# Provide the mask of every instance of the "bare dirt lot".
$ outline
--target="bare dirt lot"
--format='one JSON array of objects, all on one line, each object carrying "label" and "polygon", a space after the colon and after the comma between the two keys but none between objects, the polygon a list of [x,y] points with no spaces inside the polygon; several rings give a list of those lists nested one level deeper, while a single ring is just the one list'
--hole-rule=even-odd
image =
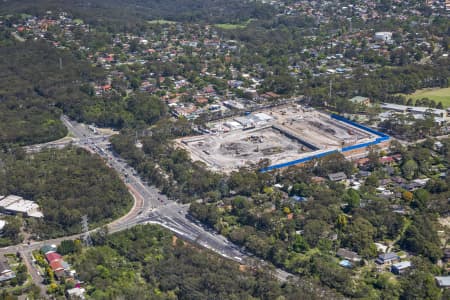
[{"label": "bare dirt lot", "polygon": [[272,165],[290,161],[321,152],[333,150],[346,146],[368,141],[374,138],[372,134],[331,118],[326,114],[310,109],[305,109],[298,105],[289,105],[259,112],[244,116],[223,120],[209,124],[212,133],[203,135],[185,138],[177,140],[178,145],[189,152],[193,160],[199,160],[204,162],[212,169],[217,171],[228,172],[235,170],[239,167],[258,163],[261,159],[269,159]]}]

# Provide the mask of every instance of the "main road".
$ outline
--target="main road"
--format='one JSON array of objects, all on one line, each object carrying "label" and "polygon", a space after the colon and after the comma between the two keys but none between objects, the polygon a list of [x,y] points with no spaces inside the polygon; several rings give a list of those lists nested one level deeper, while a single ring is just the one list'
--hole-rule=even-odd
[{"label": "main road", "polygon": [[[102,157],[107,165],[116,170],[127,186],[134,199],[133,207],[125,216],[107,225],[108,232],[112,233],[127,229],[140,224],[158,224],[172,231],[181,238],[209,249],[226,258],[242,263],[269,265],[265,262],[255,258],[244,250],[235,245],[222,236],[203,226],[198,222],[189,218],[188,211],[190,205],[185,205],[169,199],[159,191],[156,187],[147,185],[128,164],[111,150],[109,140],[110,134],[102,134],[96,128],[70,120],[67,116],[62,116],[61,119],[68,129],[71,137],[49,143],[30,146],[25,149],[29,152],[35,152],[45,148],[61,148],[71,144],[81,147]],[[4,248],[0,248],[0,255],[8,253],[20,253],[25,258],[27,266],[35,283],[42,287],[41,277],[29,261],[31,252],[40,248],[45,244],[58,244],[63,240],[81,238],[81,234],[49,240],[32,242]],[[285,281],[292,275],[280,269],[275,269],[273,274],[278,280]]]}]

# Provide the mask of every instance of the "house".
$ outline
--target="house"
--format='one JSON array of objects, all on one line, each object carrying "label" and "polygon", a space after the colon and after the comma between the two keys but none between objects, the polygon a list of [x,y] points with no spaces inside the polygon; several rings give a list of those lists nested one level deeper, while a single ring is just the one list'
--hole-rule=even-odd
[{"label": "house", "polygon": [[352,97],[349,101],[355,104],[359,105],[366,106],[370,105],[370,99],[366,97],[358,96]]},{"label": "house", "polygon": [[450,276],[436,276],[435,279],[439,287],[444,288],[450,288]]},{"label": "house", "polygon": [[393,163],[394,163],[394,158],[390,156],[384,156],[379,159],[379,162],[384,165],[389,165]]},{"label": "house", "polygon": [[362,170],[358,172],[358,175],[361,177],[367,177],[371,175],[371,172],[369,171],[364,171]]},{"label": "house", "polygon": [[381,265],[391,265],[400,261],[400,257],[395,253],[384,253],[379,255],[375,262]]},{"label": "house", "polygon": [[409,270],[412,266],[411,262],[409,261],[404,261],[392,265],[391,268],[391,272],[397,275],[399,275],[403,274]]},{"label": "house", "polygon": [[1,256],[0,261],[0,282],[10,280],[16,277],[15,273],[12,271],[5,257],[3,256]]},{"label": "house", "polygon": [[85,289],[80,287],[74,287],[76,288],[69,289],[66,291],[68,300],[69,299],[85,299],[84,293],[85,295]]},{"label": "house", "polygon": [[374,37],[376,41],[390,42],[392,38],[393,33],[391,32],[376,32]]},{"label": "house", "polygon": [[49,264],[51,268],[54,272],[62,270],[63,272],[64,270],[64,268],[62,264],[62,260],[60,259],[56,260],[55,260],[49,263]]},{"label": "house", "polygon": [[341,258],[342,258],[351,262],[357,262],[361,261],[361,257],[355,252],[344,248],[340,248],[337,252],[336,255]]},{"label": "house", "polygon": [[45,255],[45,256],[48,262],[51,263],[51,262],[56,260],[60,260],[62,259],[61,255],[55,252],[50,252],[46,254]]},{"label": "house", "polygon": [[313,183],[320,184],[325,182],[327,180],[324,177],[314,176],[312,177],[311,178],[311,182]]},{"label": "house", "polygon": [[333,173],[328,175],[329,179],[332,181],[336,182],[346,180],[347,178],[346,174],[343,172],[336,172],[338,173]]},{"label": "house", "polygon": [[406,180],[399,176],[395,176],[391,177],[391,180],[396,183],[399,184],[404,184]]}]

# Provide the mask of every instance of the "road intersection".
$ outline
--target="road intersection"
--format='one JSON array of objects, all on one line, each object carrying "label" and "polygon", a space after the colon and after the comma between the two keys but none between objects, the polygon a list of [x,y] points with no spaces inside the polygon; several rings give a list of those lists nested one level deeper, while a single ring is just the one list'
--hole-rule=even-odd
[{"label": "road intersection", "polygon": [[[109,140],[110,134],[100,134],[95,128],[71,120],[63,115],[61,119],[68,129],[72,138],[67,138],[54,142],[26,147],[26,152],[36,152],[46,148],[62,148],[70,144],[78,146],[101,156],[109,167],[115,169],[128,188],[134,199],[134,204],[130,211],[124,216],[107,225],[109,234],[124,230],[140,224],[157,224],[166,228],[173,232],[181,238],[211,250],[226,258],[240,263],[266,265],[267,263],[255,258],[244,250],[233,244],[224,237],[208,228],[203,227],[200,223],[189,217],[188,213],[189,205],[179,203],[169,199],[159,191],[156,187],[147,185],[127,163],[111,151]],[[32,251],[37,250],[45,244],[58,244],[63,240],[81,238],[82,233],[50,240],[38,241],[2,248],[0,248],[0,255],[8,253],[20,253],[23,257],[34,282],[43,289],[42,278],[30,261]],[[282,281],[286,281],[292,275],[280,269],[274,269],[273,276]]]}]

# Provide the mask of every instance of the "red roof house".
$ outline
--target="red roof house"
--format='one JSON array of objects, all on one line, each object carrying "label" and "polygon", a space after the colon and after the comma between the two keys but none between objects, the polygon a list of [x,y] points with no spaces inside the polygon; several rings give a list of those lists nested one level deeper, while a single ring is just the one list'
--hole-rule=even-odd
[{"label": "red roof house", "polygon": [[62,258],[61,255],[55,252],[50,252],[52,253],[47,253],[45,256],[48,262],[50,263],[55,260],[60,260]]},{"label": "red roof house", "polygon": [[387,156],[383,156],[385,157],[381,157],[379,160],[380,163],[385,164],[390,164],[394,162],[394,161],[393,157]]},{"label": "red roof house", "polygon": [[63,268],[61,261],[62,262],[61,260],[55,260],[51,262],[49,263],[51,264],[49,264],[52,270],[55,271],[64,270],[64,266]]}]

